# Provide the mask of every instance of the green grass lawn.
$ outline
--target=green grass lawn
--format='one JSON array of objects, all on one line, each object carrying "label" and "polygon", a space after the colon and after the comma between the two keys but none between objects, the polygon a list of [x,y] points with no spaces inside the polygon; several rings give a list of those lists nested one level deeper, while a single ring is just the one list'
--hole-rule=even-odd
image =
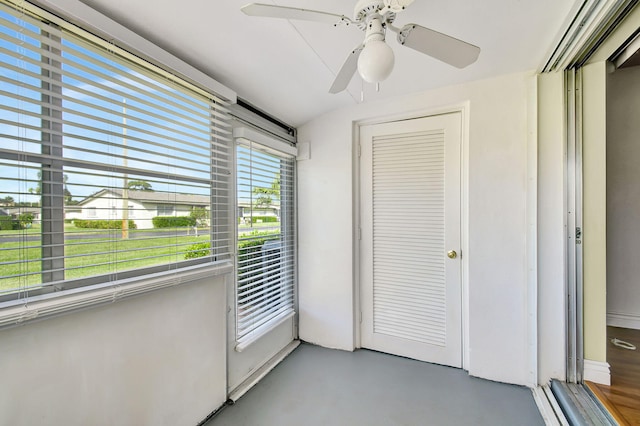
[{"label": "green grass lawn", "polygon": [[[209,235],[205,233],[198,236],[175,235],[164,237],[156,237],[148,239],[140,238],[124,240],[86,239],[68,242],[65,248],[65,257],[66,279],[71,279],[119,272],[132,269],[184,260],[185,253],[191,244],[209,241]],[[41,284],[40,241],[35,241],[28,243],[0,243],[0,291],[20,288],[21,287]],[[33,274],[26,277],[11,277],[19,274]],[[8,265],[3,262],[19,262]]]},{"label": "green grass lawn", "polygon": [[[117,238],[104,238],[67,240],[65,247],[65,279],[74,279],[117,272],[161,264],[171,263],[183,260],[190,245],[209,241],[209,228],[199,228],[197,238],[191,228],[129,230],[130,239],[119,239],[121,230],[102,230],[78,228],[71,224],[65,224],[65,234],[82,235],[103,234],[110,235]],[[36,241],[4,242],[0,239],[0,292],[41,284],[41,257],[40,238]],[[259,231],[263,228],[279,227],[280,223],[259,223],[252,226],[240,225],[238,230],[240,238],[252,236],[277,234],[278,230]],[[0,231],[0,236],[14,237],[19,236],[31,237],[40,235],[40,225],[34,225],[29,229],[13,231]],[[170,232],[174,235],[145,238],[145,234],[159,231]]]}]

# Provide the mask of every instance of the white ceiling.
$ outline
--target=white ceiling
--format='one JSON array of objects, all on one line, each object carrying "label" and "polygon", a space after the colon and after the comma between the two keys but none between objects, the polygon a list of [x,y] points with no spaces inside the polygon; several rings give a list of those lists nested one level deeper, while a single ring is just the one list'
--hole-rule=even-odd
[{"label": "white ceiling", "polygon": [[[362,41],[364,33],[353,27],[335,27],[320,23],[251,17],[244,15],[239,9],[250,0],[81,0],[124,25],[236,91],[238,96],[290,125],[298,126],[325,112],[360,102],[362,89],[367,101],[520,71],[538,68],[554,42],[576,0],[418,0],[396,18],[396,26],[415,23],[443,32],[481,47],[480,60],[462,71],[395,43],[395,34],[390,33],[388,38],[396,57],[396,65],[390,78],[381,84],[380,92],[376,93],[374,85],[364,84],[356,74],[347,92],[335,95],[329,94],[328,90],[348,53]],[[319,10],[352,16],[355,0],[260,0],[269,3]]]}]

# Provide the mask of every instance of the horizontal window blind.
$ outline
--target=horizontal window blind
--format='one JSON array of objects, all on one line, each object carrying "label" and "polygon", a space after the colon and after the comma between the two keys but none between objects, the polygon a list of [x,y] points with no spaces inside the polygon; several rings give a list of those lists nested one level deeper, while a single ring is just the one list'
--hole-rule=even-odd
[{"label": "horizontal window blind", "polygon": [[238,238],[237,267],[237,325],[236,329],[238,342],[252,339],[254,334],[294,312],[295,254],[294,176],[295,164],[293,157],[251,142],[237,144],[237,172]]},{"label": "horizontal window blind", "polygon": [[95,38],[72,26],[58,25],[5,4],[0,4],[0,213],[0,294],[15,294],[19,297],[66,288],[227,258],[232,250],[229,217],[232,151],[229,120],[223,99],[195,90],[140,60],[132,62],[130,54],[105,43],[95,43]]}]

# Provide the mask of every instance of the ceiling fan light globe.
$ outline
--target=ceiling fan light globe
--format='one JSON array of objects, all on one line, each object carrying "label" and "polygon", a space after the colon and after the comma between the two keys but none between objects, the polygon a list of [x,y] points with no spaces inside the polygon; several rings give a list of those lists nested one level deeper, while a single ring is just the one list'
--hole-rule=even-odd
[{"label": "ceiling fan light globe", "polygon": [[358,71],[361,77],[366,81],[370,83],[377,83],[385,80],[391,73],[393,69],[395,60],[393,50],[382,40],[370,40],[365,46],[358,59]]}]

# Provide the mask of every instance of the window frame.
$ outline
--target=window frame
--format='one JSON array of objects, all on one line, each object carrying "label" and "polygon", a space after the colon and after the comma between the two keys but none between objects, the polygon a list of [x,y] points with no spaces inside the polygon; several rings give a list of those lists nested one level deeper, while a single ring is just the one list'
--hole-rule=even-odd
[{"label": "window frame", "polygon": [[[234,292],[233,298],[235,316],[234,333],[236,352],[242,352],[247,348],[284,322],[298,313],[297,244],[297,148],[287,141],[276,138],[252,127],[243,125],[234,127],[233,135],[235,140],[234,155],[235,204],[236,248],[239,242],[238,222],[246,207],[239,207],[238,184],[238,146],[250,147],[255,146],[260,148],[256,150],[281,158],[291,160],[291,177],[289,181],[281,180],[281,186],[292,186],[285,191],[291,193],[286,202],[280,201],[280,212],[277,216],[281,221],[281,239],[290,238],[292,242],[284,248],[290,251],[287,255],[282,255],[282,258],[290,257],[292,278],[291,287],[293,293],[291,305],[291,309],[275,316],[265,323],[240,336],[238,328],[239,309],[238,300],[238,285],[239,269],[238,262],[239,252],[235,257]],[[290,236],[284,232],[288,227]],[[281,187],[281,194],[286,190]]]},{"label": "window frame", "polygon": [[158,204],[156,207],[156,215],[159,216],[174,216],[176,213],[175,205],[171,204]]},{"label": "window frame", "polygon": [[[21,291],[0,295],[0,313],[9,307],[28,302],[35,302],[46,299],[50,296],[67,296],[79,288],[88,293],[100,288],[112,286],[119,287],[124,283],[130,284],[134,281],[148,281],[151,277],[155,279],[169,272],[169,280],[174,284],[182,280],[176,277],[176,270],[185,270],[185,275],[189,275],[194,267],[220,272],[228,269],[231,261],[230,257],[220,256],[212,249],[211,255],[204,258],[156,265],[146,268],[139,268],[119,273],[117,280],[113,280],[112,274],[94,275],[78,279],[65,279],[54,271],[63,269],[54,265],[48,268],[43,267],[42,287],[28,292]],[[65,205],[61,205],[51,209],[44,209],[45,203],[59,203],[63,200],[64,180],[62,169],[69,166],[73,167],[76,162],[64,157],[62,150],[62,136],[60,136],[60,148],[56,148],[57,143],[50,143],[51,149],[60,151],[51,153],[50,161],[43,160],[44,152],[37,154],[4,152],[2,158],[12,161],[29,162],[42,165],[42,195],[41,199],[42,223],[49,223],[47,231],[41,231],[42,245],[53,248],[51,254],[40,256],[43,262],[64,260],[64,232],[55,232],[56,229],[64,230]],[[100,46],[107,46],[135,64],[147,67],[156,73],[191,90],[224,103],[224,97],[217,95],[215,91],[202,88],[178,76],[176,72],[166,70],[124,50],[81,28],[28,3],[2,0],[1,4],[20,11],[27,16],[46,21],[53,26],[60,25],[76,34]],[[233,228],[226,206],[214,202],[220,195],[217,188],[212,186],[210,197],[212,201],[210,205],[211,221],[226,229],[228,235]],[[217,160],[213,158],[210,165],[210,177],[215,173]],[[193,75],[193,68],[179,61],[182,69]],[[227,144],[228,161],[232,161],[231,153],[232,141]],[[235,94],[227,89],[223,91],[231,100],[235,100]],[[209,133],[212,141],[217,139],[213,124]],[[233,177],[229,175],[227,191],[232,191]],[[62,126],[62,113],[58,121],[50,120]],[[218,87],[226,88],[211,80]],[[209,242],[213,243],[213,231]],[[228,244],[234,240],[228,236]],[[210,120],[219,120],[212,115]],[[46,278],[49,271],[55,272]],[[44,217],[52,212],[52,217]],[[50,173],[47,168],[54,169]],[[168,57],[167,53],[160,56]],[[178,60],[172,57],[174,63]]]}]

